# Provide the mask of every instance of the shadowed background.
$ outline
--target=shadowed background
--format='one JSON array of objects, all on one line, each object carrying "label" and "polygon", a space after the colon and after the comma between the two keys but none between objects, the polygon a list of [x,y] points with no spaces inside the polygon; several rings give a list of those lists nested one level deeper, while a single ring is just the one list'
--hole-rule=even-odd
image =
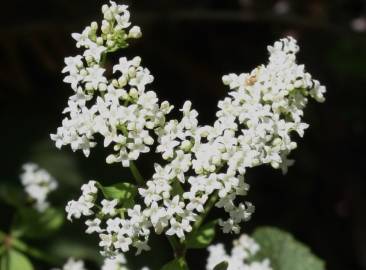
[{"label": "shadowed background", "polygon": [[[299,62],[304,63],[311,74],[327,86],[326,102],[322,105],[311,102],[305,112],[305,121],[311,124],[303,139],[298,139],[298,148],[291,156],[297,161],[285,177],[268,167],[261,167],[249,171],[246,178],[252,187],[248,198],[257,208],[252,220],[243,226],[245,232],[250,232],[259,225],[273,225],[289,231],[312,248],[315,253],[326,261],[329,270],[366,269],[366,182],[365,175],[366,75],[366,1],[334,0],[289,1],[247,0],[236,1],[224,0],[180,1],[140,0],[130,1],[132,22],[142,27],[143,38],[132,43],[130,47],[117,53],[114,57],[139,55],[155,77],[152,87],[162,99],[168,100],[178,108],[187,99],[191,99],[194,107],[200,114],[199,119],[202,124],[212,123],[215,117],[217,101],[225,96],[228,89],[221,82],[222,74],[247,72],[267,60],[266,46],[289,34],[297,38],[300,46]],[[101,20],[100,7],[105,1],[77,0],[21,1],[3,1],[0,22],[0,111],[1,135],[0,182],[19,186],[20,165],[27,161],[36,161],[57,177],[61,183],[60,190],[54,194],[54,200],[62,205],[65,201],[78,196],[81,183],[89,179],[97,179],[108,183],[131,178],[129,171],[116,164],[112,166],[105,164],[106,151],[98,146],[86,160],[80,152],[73,154],[68,147],[59,152],[49,138],[49,133],[55,132],[63,117],[61,113],[72,91],[62,80],[63,57],[79,54],[69,34],[80,31],[93,20]],[[54,243],[49,240],[36,244],[57,254],[81,256],[92,262],[98,258],[92,248],[97,246],[97,240],[84,234],[82,224],[67,222]],[[153,251],[135,259],[131,253],[131,262],[137,265],[150,265],[157,269],[172,256],[168,243],[160,238],[153,241]],[[187,253],[192,269],[203,269],[207,253],[203,250]],[[12,209],[0,203],[0,228],[6,228],[12,220]],[[149,155],[145,155],[138,163],[147,179],[151,174],[153,167],[149,165]],[[224,236],[219,233],[216,240],[230,243],[235,236]],[[34,261],[39,269],[50,269],[49,265]],[[113,65],[113,57],[107,65]]]}]

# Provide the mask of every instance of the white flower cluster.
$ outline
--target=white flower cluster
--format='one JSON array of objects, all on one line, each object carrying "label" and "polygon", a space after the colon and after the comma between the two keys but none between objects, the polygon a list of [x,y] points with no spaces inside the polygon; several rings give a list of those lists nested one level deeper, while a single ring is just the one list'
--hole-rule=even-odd
[{"label": "white flower cluster", "polygon": [[165,120],[165,115],[169,113],[173,107],[167,102],[158,103],[158,99],[154,91],[145,91],[145,87],[154,80],[148,69],[140,66],[141,60],[138,56],[130,60],[124,57],[120,58],[118,64],[113,67],[113,73],[116,74],[116,78],[109,80],[104,76],[103,59],[108,53],[127,46],[127,40],[133,38],[139,38],[141,34],[140,27],[134,26],[127,31],[131,24],[129,20],[130,15],[126,5],[116,5],[112,0],[109,6],[105,4],[102,8],[104,19],[99,30],[98,25],[95,21],[80,34],[73,34],[77,47],[85,48],[84,54],[65,58],[66,67],[62,71],[67,74],[64,81],[70,84],[75,93],[69,98],[68,106],[63,112],[69,115],[62,122],[62,126],[58,128],[56,134],[51,134],[51,138],[56,142],[56,146],[60,148],[65,145],[70,145],[73,151],[82,150],[87,157],[90,153],[90,149],[96,145],[95,138],[97,134],[103,136],[105,147],[112,145],[115,152],[107,157],[107,163],[121,162],[124,167],[128,167],[130,160],[136,160],[140,154],[148,152],[154,140],[151,136],[150,131],[164,124]]},{"label": "white flower cluster", "polygon": [[[125,256],[123,254],[119,254],[112,258],[106,258],[103,263],[101,270],[129,270]],[[72,258],[69,258],[65,265],[64,265],[62,269],[58,269],[58,268],[51,270],[87,270],[85,267],[84,262],[81,260],[76,260]],[[149,268],[145,267],[144,267],[140,269],[143,270],[149,270]]]},{"label": "white flower cluster", "polygon": [[[93,218],[86,220],[87,229],[85,233],[90,234],[95,233],[99,234],[100,240],[99,246],[103,248],[102,254],[108,256],[114,256],[123,252],[127,252],[132,244],[137,250],[136,254],[140,254],[142,250],[151,250],[147,243],[148,237],[150,233],[148,216],[141,213],[141,206],[137,205],[131,209],[126,209],[122,207],[117,199],[111,200],[102,199],[100,205],[96,202],[97,198],[98,189],[95,181],[92,180],[82,186],[82,194],[77,201],[71,200],[66,207],[66,211],[68,214],[68,219],[76,218],[78,219],[82,216],[89,217],[94,215]],[[122,218],[126,214],[129,218]]]},{"label": "white flower cluster", "polygon": [[[88,233],[95,232],[99,234],[105,255],[129,251],[131,245],[137,248],[137,253],[149,249],[147,242],[152,229],[158,234],[175,235],[182,240],[192,231],[194,222],[214,204],[228,213],[228,219],[218,221],[225,233],[240,233],[240,223],[249,219],[255,208],[250,202],[240,202],[237,197],[246,195],[250,188],[243,178],[247,169],[268,163],[274,168],[281,168],[284,174],[293,161],[286,158],[297,145],[293,138],[294,132],[302,137],[308,125],[302,122],[303,111],[310,96],[320,102],[324,101],[325,87],[311,77],[305,70],[304,66],[296,64],[296,53],[300,50],[295,40],[290,37],[275,42],[274,46],[269,46],[269,63],[258,67],[251,72],[238,75],[230,74],[223,77],[223,81],[230,89],[229,96],[218,102],[217,121],[211,126],[200,126],[197,119],[198,112],[193,109],[190,101],[185,102],[181,110],[183,118],[167,120],[166,116],[173,108],[167,101],[160,104],[154,91],[145,92],[145,86],[153,81],[148,69],[140,67],[140,57],[129,61],[122,57],[112,71],[120,73],[120,77],[109,82],[104,76],[99,57],[80,56],[66,60],[67,66],[64,71],[70,74],[67,78],[76,92],[69,100],[69,106],[66,110],[70,115],[52,138],[58,147],[69,143],[73,150],[82,149],[87,156],[91,147],[95,146],[94,135],[101,134],[104,138],[104,146],[111,144],[117,153],[107,156],[107,163],[120,162],[125,168],[142,153],[148,152],[156,140],[157,144],[155,151],[163,156],[164,164],[155,164],[155,172],[145,186],[138,189],[144,204],[138,204],[121,215],[118,210],[118,200],[103,200],[100,206],[95,203],[97,189],[93,181],[82,187],[83,194],[78,201],[70,201],[67,207],[68,219],[96,215],[87,221]],[[129,17],[125,6],[116,6],[112,1],[110,6],[102,7],[105,19],[114,27],[118,27],[121,16]],[[78,46],[84,46],[91,38],[89,33],[77,35]],[[113,30],[110,35],[102,34],[102,39],[116,38],[121,33]],[[89,108],[85,105],[89,101],[94,104]],[[92,208],[102,208],[96,213]]]},{"label": "white flower cluster", "polygon": [[47,202],[47,198],[50,192],[54,191],[57,188],[58,184],[57,182],[46,170],[39,168],[39,166],[33,163],[27,163],[22,166],[23,171],[20,176],[22,185],[24,186],[26,192],[34,204],[34,206],[38,211],[42,212],[49,207],[49,203]]},{"label": "white flower cluster", "polygon": [[253,258],[261,248],[252,238],[247,235],[243,234],[238,240],[233,241],[233,247],[229,256],[227,253],[223,244],[219,244],[213,245],[208,248],[209,254],[206,266],[206,270],[213,270],[215,267],[217,265],[224,261],[228,262],[228,266],[227,270],[272,270],[269,259],[266,259],[262,261],[253,261]]}]

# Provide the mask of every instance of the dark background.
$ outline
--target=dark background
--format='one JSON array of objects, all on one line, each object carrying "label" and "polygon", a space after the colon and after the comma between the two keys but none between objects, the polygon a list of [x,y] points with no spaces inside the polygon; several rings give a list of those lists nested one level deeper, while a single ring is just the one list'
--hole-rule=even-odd
[{"label": "dark background", "polygon": [[[311,101],[305,113],[306,122],[311,124],[303,139],[298,141],[298,148],[291,156],[297,161],[286,176],[269,168],[258,168],[248,172],[247,181],[252,185],[249,198],[256,206],[256,212],[250,222],[244,224],[244,231],[249,232],[259,225],[273,225],[289,231],[312,248],[315,253],[326,261],[328,270],[366,270],[366,185],[364,171],[365,166],[366,82],[366,21],[366,2],[359,0],[320,0],[292,1],[284,2],[261,0],[252,1],[208,0],[154,0],[130,1],[133,23],[142,26],[143,38],[118,54],[130,56],[139,55],[155,77],[153,88],[162,99],[167,99],[179,108],[186,99],[191,99],[199,114],[200,123],[212,123],[218,100],[224,97],[228,89],[221,82],[222,74],[247,72],[267,60],[266,46],[283,36],[290,34],[297,38],[301,47],[299,59],[311,74],[327,86],[326,102],[322,105]],[[67,102],[67,97],[73,92],[62,81],[63,58],[78,53],[70,36],[71,32],[79,32],[93,20],[100,21],[100,7],[105,1],[87,0],[5,1],[1,1],[0,31],[0,127],[1,131],[0,182],[19,186],[20,166],[27,161],[38,162],[58,178],[62,185],[52,200],[63,207],[65,201],[78,196],[81,183],[89,179],[100,179],[107,183],[130,177],[129,173],[119,165],[108,166],[104,161],[106,153],[100,146],[86,160],[80,152],[73,154],[68,147],[59,152],[49,138],[49,133],[54,132],[63,119],[61,113]],[[96,260],[95,251],[98,242],[83,233],[83,225],[66,223],[62,234],[56,237],[56,242],[46,239],[35,244],[42,248],[65,256],[71,254],[87,258],[91,262]],[[158,267],[172,256],[165,240],[155,240],[153,251],[136,258],[131,257],[131,261]],[[203,269],[206,255],[205,251],[189,252],[188,259],[193,269]],[[0,227],[5,230],[12,218],[12,209],[0,203]],[[147,155],[139,162],[145,177],[149,177],[152,168],[142,166],[149,160]],[[217,241],[231,242],[233,236],[218,235]],[[35,261],[39,269],[47,269],[51,267]],[[82,247],[89,242],[89,248]]]}]

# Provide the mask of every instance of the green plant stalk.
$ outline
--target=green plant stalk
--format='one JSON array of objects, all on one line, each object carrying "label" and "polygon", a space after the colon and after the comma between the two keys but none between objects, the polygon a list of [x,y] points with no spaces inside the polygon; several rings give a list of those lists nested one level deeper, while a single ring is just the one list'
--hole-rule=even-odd
[{"label": "green plant stalk", "polygon": [[191,234],[199,229],[209,213],[217,201],[219,197],[218,198],[218,193],[217,191],[213,193],[209,199],[204,209],[204,211],[197,219],[193,226],[192,232]]},{"label": "green plant stalk", "polygon": [[[136,181],[139,186],[143,186],[145,182],[143,176],[142,176],[134,162],[134,161],[131,160],[130,162],[130,166],[129,167],[132,174]],[[128,139],[128,132],[127,128],[123,125],[121,125],[120,128],[121,132],[122,130],[123,135],[127,137]]]},{"label": "green plant stalk", "polygon": [[[187,265],[186,258],[185,260],[186,251],[186,247],[184,241],[183,243],[178,240],[175,236],[167,236],[167,238],[172,248],[174,253],[174,257],[177,259],[183,259],[186,265]],[[143,185],[145,183],[136,165],[131,161],[130,162],[130,169],[136,180],[139,185]],[[188,267],[187,270],[189,270]]]},{"label": "green plant stalk", "polygon": [[130,161],[130,169],[132,174],[136,181],[139,186],[143,186],[145,182],[144,179],[133,161]]},{"label": "green plant stalk", "polygon": [[[218,191],[215,191],[210,197],[204,209],[204,211],[197,219],[193,226],[192,231],[187,237],[187,239],[196,231],[202,226],[202,224],[217,201],[219,197],[218,195]],[[186,241],[181,242],[174,236],[167,236],[168,240],[172,248],[174,253],[174,257],[177,259],[183,259],[186,264],[187,265],[185,257],[187,248],[186,247],[185,243]],[[138,169],[135,164],[132,161],[130,164],[131,173],[132,172],[136,180],[139,184],[140,185],[144,184],[144,181]]]}]

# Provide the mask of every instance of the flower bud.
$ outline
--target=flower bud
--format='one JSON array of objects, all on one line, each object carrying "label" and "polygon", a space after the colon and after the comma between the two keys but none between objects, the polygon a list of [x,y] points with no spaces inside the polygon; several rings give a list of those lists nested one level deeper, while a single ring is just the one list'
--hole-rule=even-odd
[{"label": "flower bud", "polygon": [[229,85],[230,84],[232,80],[231,81],[230,76],[226,75],[225,74],[222,78],[222,80],[224,84],[225,85]]},{"label": "flower bud", "polygon": [[101,28],[102,33],[107,34],[110,32],[110,25],[108,21],[103,20],[103,22]]},{"label": "flower bud", "polygon": [[108,157],[107,155],[106,162],[107,164],[111,164],[116,162],[116,157],[113,155],[109,155]]},{"label": "flower bud", "polygon": [[104,41],[102,37],[97,37],[96,41],[97,45],[103,45]]},{"label": "flower bud", "polygon": [[91,83],[86,83],[85,85],[85,89],[88,91],[94,90],[94,89]]},{"label": "flower bud", "polygon": [[107,40],[106,45],[107,43],[107,47],[111,48],[111,47],[115,46],[115,41],[111,40]]},{"label": "flower bud", "polygon": [[98,30],[98,23],[94,21],[91,23],[91,30],[95,32],[96,31]]},{"label": "flower bud", "polygon": [[125,87],[123,86],[127,85],[127,80],[125,76],[121,76],[118,80],[118,81],[120,87]]},{"label": "flower bud", "polygon": [[106,13],[109,8],[107,4],[104,4],[102,7],[102,12],[104,15],[105,11]]},{"label": "flower bud", "polygon": [[109,9],[107,9],[104,13],[104,18],[109,21],[112,21],[114,18],[112,11]]},{"label": "flower bud", "polygon": [[192,143],[188,140],[184,140],[181,144],[180,148],[181,148],[183,151],[188,152],[190,151],[192,147]]},{"label": "flower bud", "polygon": [[149,136],[148,136],[143,139],[143,140],[146,145],[152,145],[154,142],[153,138]]},{"label": "flower bud", "polygon": [[137,89],[135,88],[131,88],[129,92],[130,97],[134,99],[137,99],[139,95]]},{"label": "flower bud", "polygon": [[133,78],[134,77],[136,76],[136,69],[134,67],[131,67],[128,69],[128,73],[129,77]]},{"label": "flower bud", "polygon": [[104,92],[107,90],[107,85],[104,83],[100,83],[98,89],[99,87],[99,91]]},{"label": "flower bud", "polygon": [[128,34],[128,37],[136,39],[141,37],[142,35],[142,34],[141,30],[139,26],[133,26],[130,30]]},{"label": "flower bud", "polygon": [[80,75],[84,77],[88,75],[88,71],[87,73],[86,69],[81,69],[79,73],[80,73]]}]

